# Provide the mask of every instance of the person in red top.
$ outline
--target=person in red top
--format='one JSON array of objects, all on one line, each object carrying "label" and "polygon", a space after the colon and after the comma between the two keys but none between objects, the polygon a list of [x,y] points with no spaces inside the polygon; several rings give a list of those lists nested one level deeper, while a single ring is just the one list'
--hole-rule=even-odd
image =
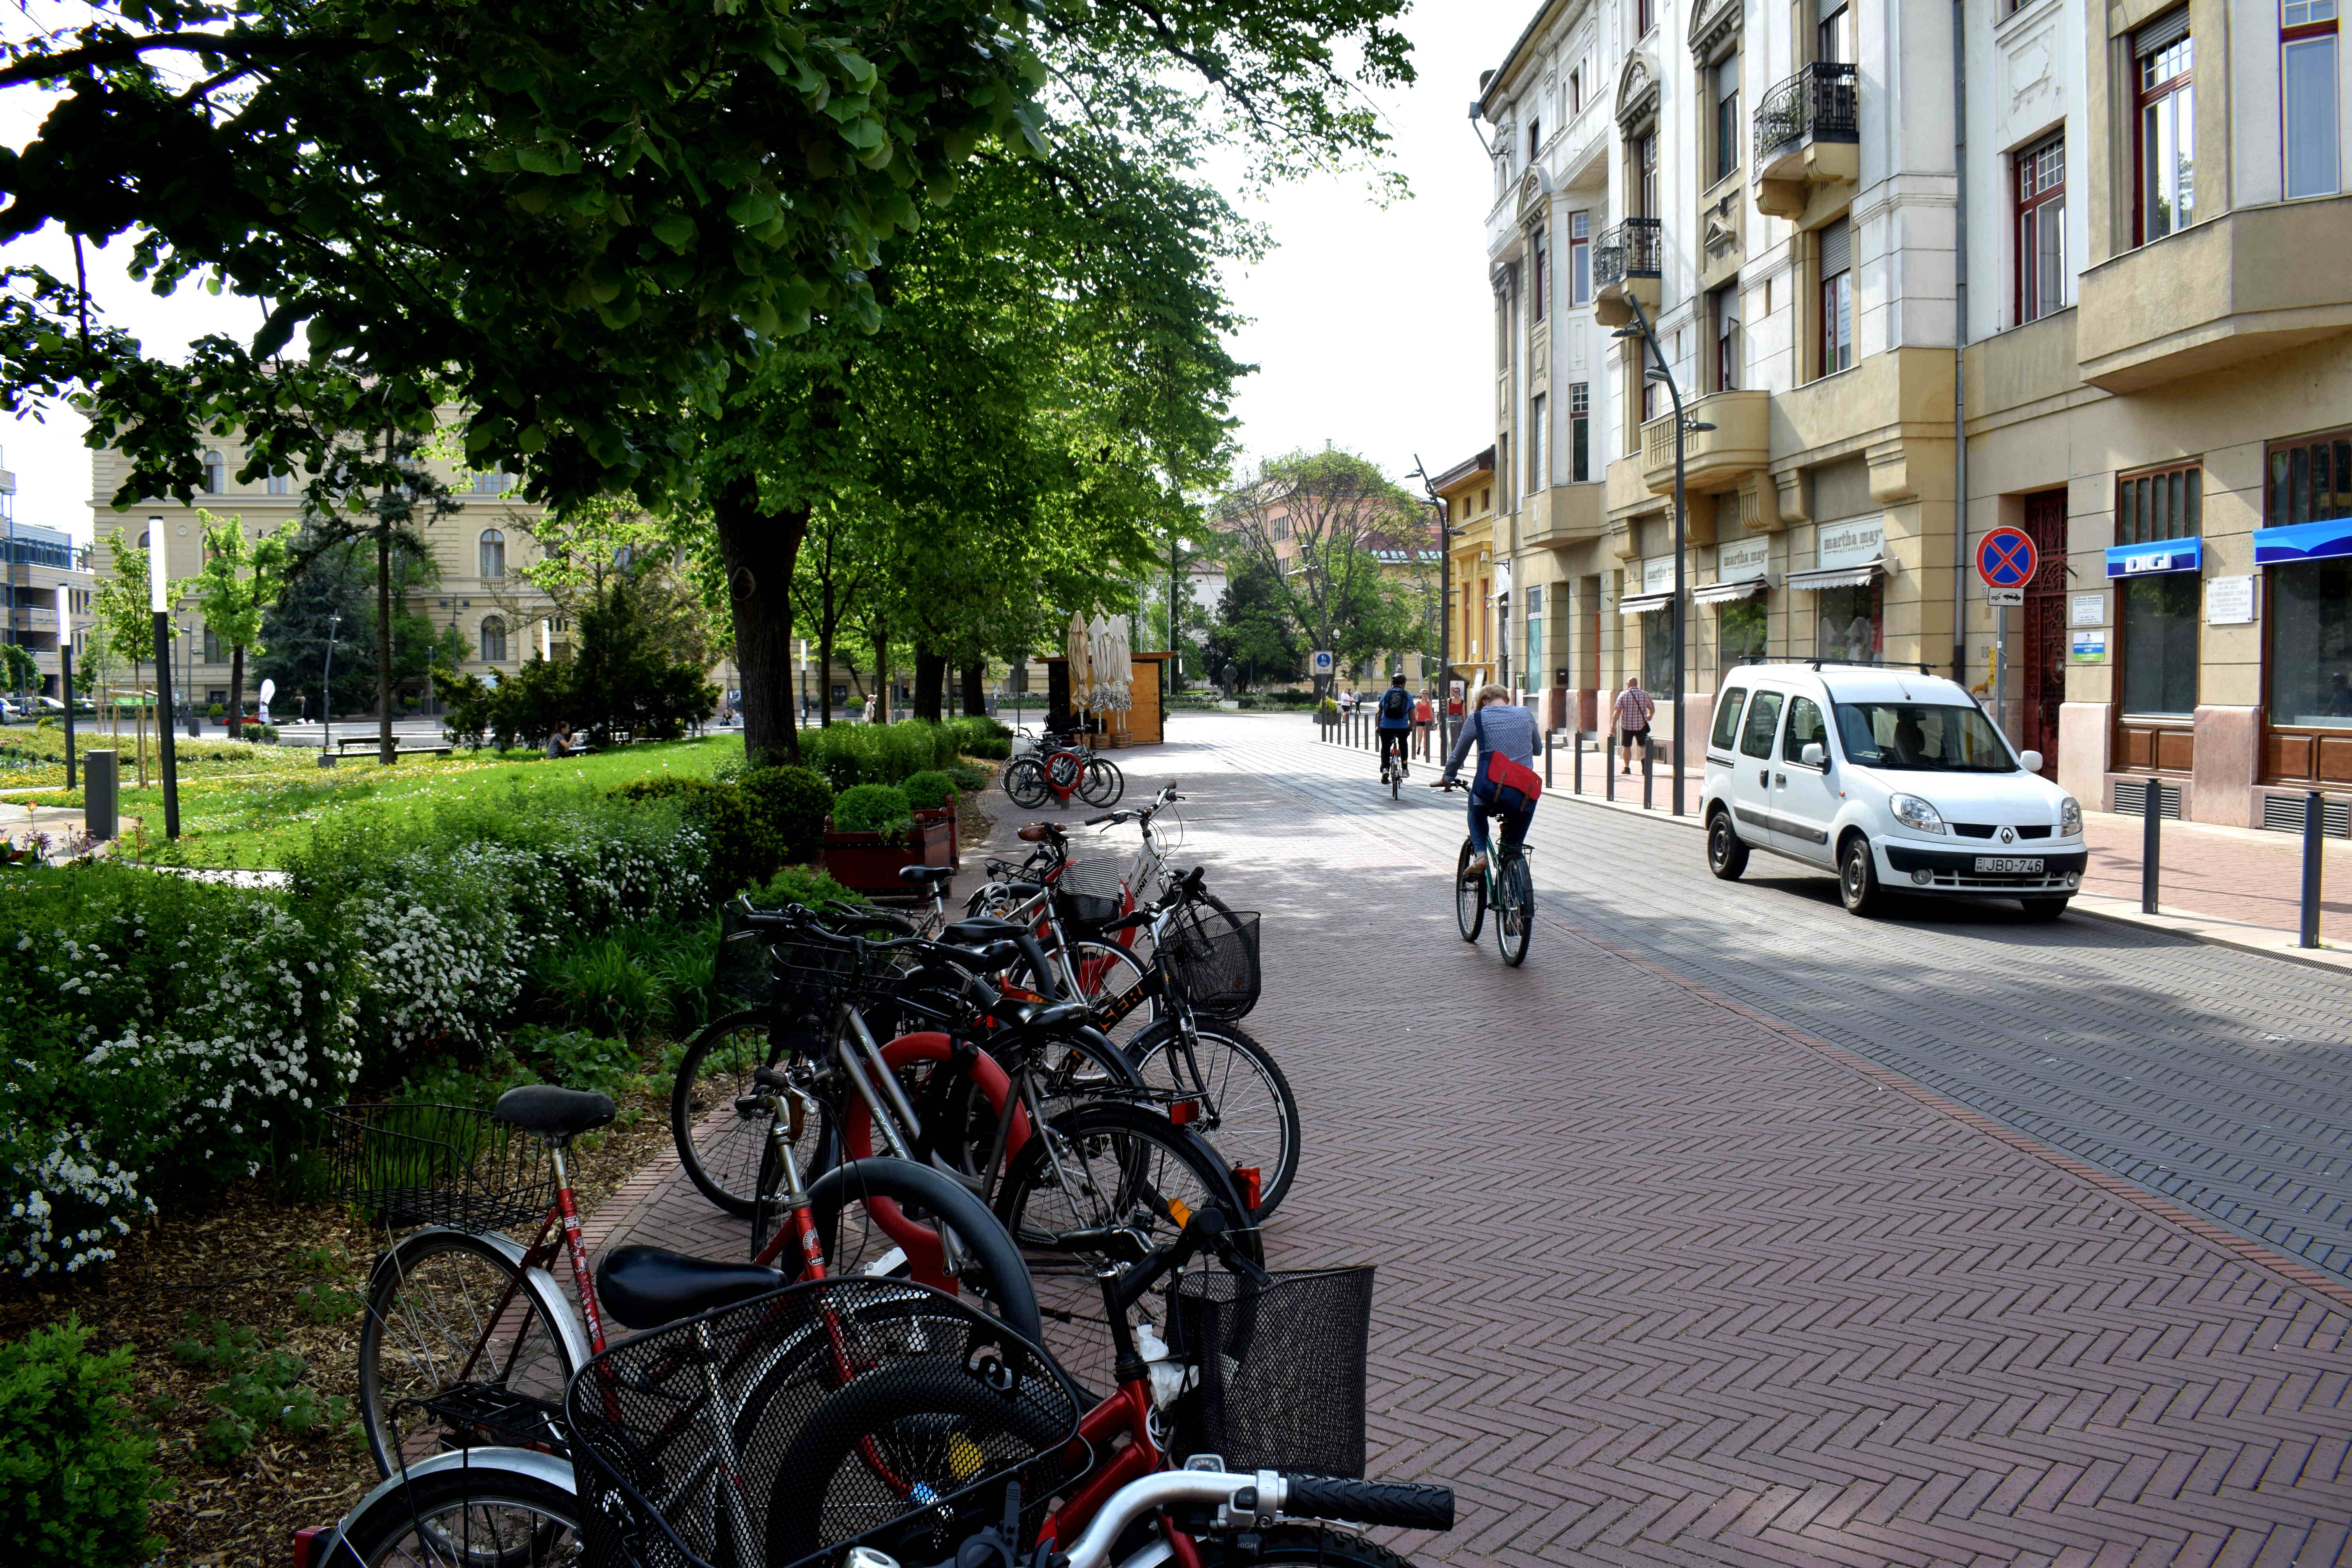
[{"label": "person in red top", "polygon": [[1631,755],[1637,737],[1648,751],[1651,721],[1654,706],[1654,699],[1641,687],[1638,676],[1628,676],[1625,684],[1615,701],[1614,713],[1623,749],[1621,773],[1630,773]]},{"label": "person in red top", "polygon": [[1425,759],[1429,756],[1429,748],[1434,716],[1430,690],[1425,690],[1415,701],[1413,712],[1414,752]]}]

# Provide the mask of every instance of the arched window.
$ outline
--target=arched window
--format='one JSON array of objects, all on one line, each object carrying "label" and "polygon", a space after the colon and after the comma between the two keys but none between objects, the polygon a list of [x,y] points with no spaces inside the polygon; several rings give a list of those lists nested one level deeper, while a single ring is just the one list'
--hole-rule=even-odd
[{"label": "arched window", "polygon": [[499,529],[485,530],[480,537],[479,551],[479,576],[486,579],[501,578],[505,575],[505,543],[503,534]]},{"label": "arched window", "polygon": [[508,659],[508,634],[506,623],[501,616],[492,616],[484,618],[480,625],[479,636],[480,658],[485,663],[501,663]]},{"label": "arched window", "polygon": [[216,451],[208,451],[203,456],[204,489],[206,493],[215,494],[222,493],[226,487],[226,466],[222,455]]}]

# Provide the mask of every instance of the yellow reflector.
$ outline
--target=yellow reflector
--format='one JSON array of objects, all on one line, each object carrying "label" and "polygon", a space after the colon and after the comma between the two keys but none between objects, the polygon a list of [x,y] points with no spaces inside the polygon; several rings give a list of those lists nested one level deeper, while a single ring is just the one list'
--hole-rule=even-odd
[{"label": "yellow reflector", "polygon": [[959,1481],[968,1480],[983,1467],[985,1457],[980,1447],[963,1433],[958,1432],[950,1440],[948,1454],[951,1472]]},{"label": "yellow reflector", "polygon": [[1171,1198],[1168,1203],[1171,1215],[1180,1227],[1188,1225],[1192,1214],[1188,1205],[1179,1199]]}]

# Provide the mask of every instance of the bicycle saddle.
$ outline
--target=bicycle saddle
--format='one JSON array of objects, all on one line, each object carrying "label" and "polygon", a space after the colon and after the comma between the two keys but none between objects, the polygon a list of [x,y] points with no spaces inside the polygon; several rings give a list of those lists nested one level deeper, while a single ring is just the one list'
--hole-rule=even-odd
[{"label": "bicycle saddle", "polygon": [[528,1131],[551,1136],[569,1136],[604,1126],[614,1120],[616,1108],[611,1098],[603,1094],[572,1090],[555,1085],[541,1084],[519,1087],[501,1094],[491,1113],[496,1120]]},{"label": "bicycle saddle", "polygon": [[1023,841],[1035,843],[1062,840],[1066,836],[1059,824],[1042,822],[1028,823],[1017,830],[1017,837]]},{"label": "bicycle saddle", "polygon": [[900,868],[898,873],[899,880],[909,885],[943,887],[951,881],[954,872],[952,868],[918,865]]},{"label": "bicycle saddle", "polygon": [[949,924],[941,930],[940,940],[947,944],[969,948],[985,948],[997,942],[1015,940],[1028,929],[1016,921],[992,917],[973,917]]},{"label": "bicycle saddle", "polygon": [[607,1316],[628,1329],[644,1330],[778,1289],[789,1281],[780,1270],[760,1266],[702,1259],[652,1246],[632,1245],[614,1247],[599,1261],[595,1280],[598,1299]]},{"label": "bicycle saddle", "polygon": [[994,1011],[999,1023],[1017,1035],[1035,1031],[1052,1032],[1073,1025],[1089,1022],[1092,1016],[1091,1005],[1084,1001],[1045,1003],[1007,1001]]}]

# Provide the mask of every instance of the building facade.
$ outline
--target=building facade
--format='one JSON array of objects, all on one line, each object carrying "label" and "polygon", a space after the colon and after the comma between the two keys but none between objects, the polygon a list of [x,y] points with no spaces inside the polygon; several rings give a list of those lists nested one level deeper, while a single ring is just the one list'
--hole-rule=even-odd
[{"label": "building facade", "polygon": [[39,678],[30,695],[64,700],[60,647],[79,658],[86,646],[95,584],[89,547],[79,544],[68,531],[17,518],[15,473],[0,467],[0,565],[5,565],[5,592],[0,592],[0,609],[5,609],[5,639],[33,654]]},{"label": "building facade", "polygon": [[[1495,560],[1510,565],[1495,625],[1522,650],[1516,680],[1561,723],[1630,673],[1668,689],[1675,616],[1684,617],[1685,733],[1703,735],[1722,673],[1747,657],[1861,658],[1956,670],[2087,807],[2137,806],[2146,778],[2193,818],[2257,826],[2294,791],[2352,786],[2352,195],[2344,195],[2352,76],[2333,0],[1805,0],[1783,8],[1730,0],[1552,0],[1480,86],[1497,198],[1486,226],[1496,321]],[[2018,606],[1995,613],[1972,562],[1986,533],[2007,525],[2034,540],[2041,562]],[[1674,521],[1677,389],[1685,489],[1679,599]],[[1647,373],[1642,327],[1654,333],[1673,381]]]}]

